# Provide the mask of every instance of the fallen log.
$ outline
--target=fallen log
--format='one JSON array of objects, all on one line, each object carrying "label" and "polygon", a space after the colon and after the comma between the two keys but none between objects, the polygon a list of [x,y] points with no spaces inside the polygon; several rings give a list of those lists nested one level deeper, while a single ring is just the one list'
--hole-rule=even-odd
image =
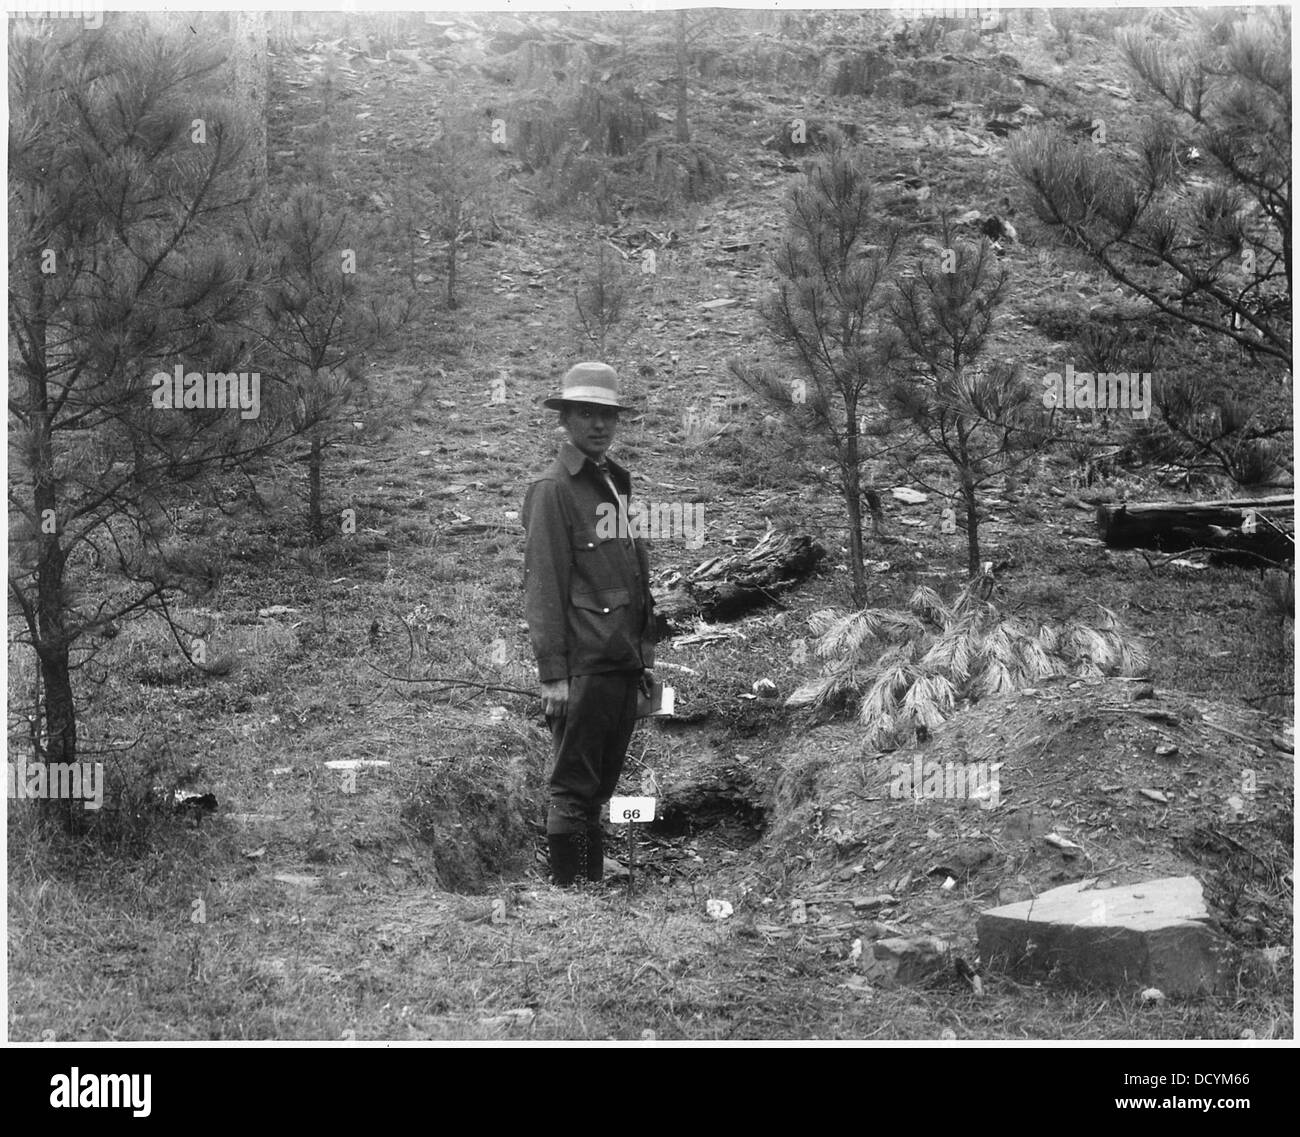
[{"label": "fallen log", "polygon": [[1193,549],[1223,550],[1213,559],[1238,563],[1291,563],[1294,559],[1294,496],[1288,495],[1200,502],[1145,502],[1103,503],[1097,507],[1096,519],[1101,538],[1108,547],[1120,549],[1143,548],[1172,553]]},{"label": "fallen log", "polygon": [[717,620],[733,619],[746,612],[772,602],[780,593],[793,587],[809,575],[825,555],[825,550],[808,536],[782,533],[770,528],[751,549],[709,559],[684,574],[675,574],[665,586],[653,588],[660,636],[691,630],[697,618]]}]

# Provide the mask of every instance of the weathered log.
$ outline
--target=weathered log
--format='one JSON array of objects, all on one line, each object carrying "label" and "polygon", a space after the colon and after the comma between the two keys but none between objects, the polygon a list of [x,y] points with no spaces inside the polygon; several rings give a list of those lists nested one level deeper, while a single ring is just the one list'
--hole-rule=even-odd
[{"label": "weathered log", "polygon": [[1286,495],[1201,502],[1149,502],[1109,503],[1098,505],[1096,518],[1101,537],[1107,546],[1120,549],[1147,548],[1163,552],[1181,552],[1192,548],[1222,550],[1230,559],[1248,563],[1258,558],[1283,564],[1294,560],[1294,497]]},{"label": "weathered log", "polygon": [[717,620],[731,619],[770,602],[780,593],[793,587],[810,574],[826,551],[808,536],[780,533],[770,528],[753,548],[703,562],[687,573],[674,578],[667,587],[653,589],[660,635],[689,631],[698,617]]}]

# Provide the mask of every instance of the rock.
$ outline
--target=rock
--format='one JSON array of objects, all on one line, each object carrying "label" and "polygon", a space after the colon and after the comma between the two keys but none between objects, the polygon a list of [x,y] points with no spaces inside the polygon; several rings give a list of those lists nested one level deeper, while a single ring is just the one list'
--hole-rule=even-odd
[{"label": "rock", "polygon": [[1056,888],[1033,899],[992,909],[980,915],[977,928],[981,958],[1020,976],[1052,975],[1074,985],[1157,988],[1168,995],[1212,994],[1220,983],[1220,955],[1224,942],[1211,921],[1198,880],[1191,876],[1160,879],[1108,889],[1093,889],[1091,880]]},{"label": "rock", "polygon": [[880,986],[889,986],[914,982],[944,967],[949,947],[943,940],[930,936],[914,937],[896,937],[873,942],[863,954],[862,965],[865,973],[870,980]]},{"label": "rock", "polygon": [[910,505],[921,504],[928,501],[928,495],[922,492],[906,487],[894,487],[891,491],[892,496],[899,501]]}]

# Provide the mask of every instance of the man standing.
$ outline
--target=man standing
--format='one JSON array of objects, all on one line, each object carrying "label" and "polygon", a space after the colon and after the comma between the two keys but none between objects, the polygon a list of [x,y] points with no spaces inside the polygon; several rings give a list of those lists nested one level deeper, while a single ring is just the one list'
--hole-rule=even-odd
[{"label": "man standing", "polygon": [[630,474],[606,456],[622,411],[615,370],[604,363],[576,364],[564,375],[561,394],[544,400],[544,407],[558,410],[567,437],[554,464],[527,489],[522,516],[526,532],[525,569],[525,612],[555,750],[546,823],[551,878],[558,886],[569,887],[580,874],[590,881],[602,880],[604,859],[601,812],[618,783],[635,722],[638,694],[653,683],[653,606],[645,541],[634,536],[629,516]]}]

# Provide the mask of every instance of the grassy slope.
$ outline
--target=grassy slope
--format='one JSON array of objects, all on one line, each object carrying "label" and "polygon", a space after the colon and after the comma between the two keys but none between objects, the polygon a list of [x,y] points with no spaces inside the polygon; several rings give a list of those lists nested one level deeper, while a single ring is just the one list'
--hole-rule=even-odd
[{"label": "grassy slope", "polygon": [[[415,668],[526,687],[534,680],[520,615],[518,501],[558,439],[537,402],[570,360],[591,354],[574,331],[572,282],[592,256],[591,220],[559,213],[536,217],[525,193],[502,189],[506,241],[467,249],[460,310],[443,311],[432,283],[423,315],[373,370],[372,401],[330,470],[331,507],[358,510],[359,534],[313,551],[280,516],[234,530],[220,592],[185,610],[236,663],[227,676],[204,678],[183,665],[158,624],[129,625],[108,648],[106,683],[86,699],[90,739],[148,738],[160,780],[178,774],[222,800],[218,817],[153,823],[135,848],[54,850],[34,838],[23,814],[10,810],[10,1037],[21,1038],[429,1038],[746,1038],[1053,1037],[1140,1038],[1290,1036],[1288,975],[1244,975],[1230,998],[1148,1007],[1112,995],[1046,991],[995,979],[981,1001],[953,977],[892,994],[855,988],[848,949],[864,928],[838,916],[792,928],[776,916],[807,881],[790,845],[764,859],[729,829],[645,843],[655,867],[636,897],[549,892],[526,827],[540,817],[546,741],[525,698],[434,697],[379,673]],[[939,201],[992,212],[1016,186],[997,149],[983,155],[927,125],[935,109],[803,94],[827,82],[779,70],[754,83],[721,74],[699,85],[696,132],[715,141],[734,176],[718,200],[649,224],[680,231],[651,278],[636,278],[615,359],[645,410],[626,426],[619,448],[651,500],[704,500],[710,527],[703,550],[660,545],[655,568],[687,567],[784,521],[816,534],[832,551],[825,572],[777,610],[745,623],[746,638],[663,653],[700,673],[679,683],[688,705],[714,712],[701,735],[639,731],[630,762],[630,790],[648,765],[662,777],[701,755],[770,787],[803,727],[736,701],[761,674],[788,690],[802,674],[791,653],[808,611],[847,600],[835,503],[756,431],[757,416],[737,403],[725,358],[767,352],[757,318],[788,178],[758,142],[792,114],[854,119],[889,185],[892,208],[924,220]],[[1140,559],[1092,544],[1090,514],[1068,502],[1070,469],[1053,461],[985,527],[988,556],[1014,562],[1001,576],[1007,602],[1059,619],[1098,599],[1120,611],[1152,649],[1156,685],[1229,698],[1289,686],[1289,629],[1263,628],[1256,580],[1236,572],[1151,574]],[[398,191],[386,181],[385,140],[420,128],[439,98],[490,107],[507,93],[465,70],[446,77],[344,56],[336,116],[367,114],[338,160],[360,210],[391,208]],[[870,554],[892,563],[877,579],[880,603],[903,597],[920,579],[961,574],[963,536],[941,537],[935,504],[889,508],[892,543]],[[1016,280],[1004,350],[1044,371],[1065,357],[1025,314],[1079,303],[1047,242],[1007,251]],[[282,85],[317,69],[325,49],[283,60],[275,150],[291,184],[296,124],[314,121],[313,89]],[[1057,82],[1110,78],[1112,52],[1085,39],[1062,67],[1035,40],[1002,45]],[[388,762],[359,771],[354,790],[323,762],[351,758]],[[684,421],[688,407],[733,428],[719,438]],[[706,898],[730,899],[738,917],[718,923],[703,915]],[[900,180],[921,170],[934,200],[919,204]],[[956,89],[946,97],[978,102],[1009,82],[993,73],[992,89]],[[1093,492],[1150,495],[1153,487],[1129,480]],[[509,398],[493,402],[492,380],[507,372]],[[272,603],[295,609],[272,621],[256,614]],[[728,255],[717,246],[740,236],[752,248]],[[1134,107],[1115,99],[1105,105],[1122,122]],[[718,296],[741,300],[729,309],[700,307]],[[377,250],[398,272],[403,249]],[[1075,93],[1082,114],[1098,93]]]}]

